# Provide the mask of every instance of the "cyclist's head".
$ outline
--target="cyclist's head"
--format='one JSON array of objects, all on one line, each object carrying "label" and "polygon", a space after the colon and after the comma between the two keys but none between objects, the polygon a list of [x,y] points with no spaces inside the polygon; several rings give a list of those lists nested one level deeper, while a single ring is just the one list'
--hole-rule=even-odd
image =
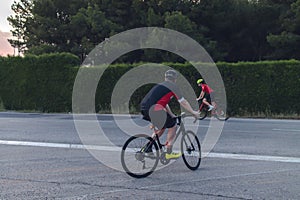
[{"label": "cyclist's head", "polygon": [[205,84],[205,81],[202,79],[198,79],[197,82],[198,86],[200,84]]},{"label": "cyclist's head", "polygon": [[167,70],[165,73],[165,78],[166,80],[175,81],[176,80],[178,76],[176,71],[174,70]]}]

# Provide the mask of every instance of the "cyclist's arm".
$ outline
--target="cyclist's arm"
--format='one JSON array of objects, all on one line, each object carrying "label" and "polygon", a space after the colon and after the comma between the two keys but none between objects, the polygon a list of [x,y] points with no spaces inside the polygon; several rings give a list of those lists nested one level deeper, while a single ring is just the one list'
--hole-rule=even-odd
[{"label": "cyclist's arm", "polygon": [[196,99],[198,100],[202,99],[204,96],[204,91],[201,91],[201,92],[198,98]]},{"label": "cyclist's arm", "polygon": [[196,117],[197,118],[199,117],[199,113],[196,111],[194,111],[190,104],[187,100],[183,99],[180,101],[179,100],[180,105],[186,110]]},{"label": "cyclist's arm", "polygon": [[171,116],[171,117],[175,118],[176,116],[171,110],[168,104],[166,106],[166,110]]}]

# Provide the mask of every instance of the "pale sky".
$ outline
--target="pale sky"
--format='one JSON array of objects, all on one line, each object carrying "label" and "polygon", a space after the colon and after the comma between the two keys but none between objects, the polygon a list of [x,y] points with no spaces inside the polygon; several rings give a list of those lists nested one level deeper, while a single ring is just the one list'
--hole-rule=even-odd
[{"label": "pale sky", "polygon": [[[14,55],[14,49],[12,48],[7,40],[7,39],[11,37],[10,30],[12,29],[9,24],[7,20],[7,17],[12,14],[13,14],[13,11],[11,9],[11,5],[13,4],[14,0],[0,0],[1,1],[0,8],[0,56]],[[20,0],[15,0],[18,1]]]},{"label": "pale sky", "polygon": [[11,9],[11,5],[13,4],[14,0],[1,0],[0,13],[0,31],[5,32],[9,32],[11,28],[9,25],[8,20],[7,22],[7,17],[12,14],[13,14],[13,11]]}]

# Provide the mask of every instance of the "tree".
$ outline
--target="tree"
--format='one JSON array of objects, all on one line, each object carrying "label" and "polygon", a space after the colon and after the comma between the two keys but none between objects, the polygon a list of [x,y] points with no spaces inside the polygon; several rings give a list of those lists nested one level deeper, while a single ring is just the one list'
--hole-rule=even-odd
[{"label": "tree", "polygon": [[291,4],[290,9],[287,13],[283,18],[282,21],[282,25],[283,31],[279,34],[270,34],[267,38],[267,39],[271,46],[275,49],[272,55],[272,58],[279,59],[292,59],[290,58],[300,59],[300,0],[297,0],[297,1]]},{"label": "tree", "polygon": [[27,22],[33,17],[32,14],[32,8],[33,8],[32,4],[32,0],[20,0],[19,2],[15,1],[14,2],[11,7],[12,11],[16,14],[10,15],[7,19],[9,23],[13,28],[13,30],[11,30],[12,35],[15,39],[10,39],[8,40],[13,47],[18,50],[18,54],[23,53],[26,49],[26,45],[28,38],[26,35],[27,28],[26,27]]},{"label": "tree", "polygon": [[164,20],[163,16],[158,15],[160,14],[155,13],[154,9],[150,7],[148,10],[147,15],[147,26],[162,26],[164,22]]},{"label": "tree", "polygon": [[87,6],[87,2],[83,0],[66,0],[62,1],[58,0],[40,0],[38,1],[34,1],[32,12],[33,17],[26,24],[28,39],[26,43],[28,49],[27,53],[41,54],[47,51],[54,52],[69,52],[73,53],[72,50],[74,47],[72,41],[72,32],[70,31],[70,27],[71,17],[77,13],[80,8]]},{"label": "tree", "polygon": [[244,60],[252,61],[265,59],[265,56],[269,53],[271,48],[267,42],[266,38],[269,33],[275,33],[278,29],[278,19],[281,13],[281,9],[276,5],[272,5],[263,1],[233,0],[201,0],[201,3],[195,4],[192,8],[192,13],[188,16],[196,23],[198,27],[203,27],[202,30],[207,30],[202,34],[210,41],[215,41],[215,48],[213,42],[211,42],[212,46],[209,51],[215,60],[235,61],[233,62]]},{"label": "tree", "polygon": [[71,16],[70,24],[69,28],[73,34],[71,36],[70,43],[74,44],[73,45],[72,52],[77,55],[81,55],[82,59],[97,45],[108,37],[114,33],[112,32],[121,28],[118,25],[105,18],[105,14],[98,7],[98,5],[89,5],[88,8],[81,8],[75,15]]},{"label": "tree", "polygon": [[[250,3],[247,2],[242,5],[236,4],[240,8],[239,13],[235,18],[241,18],[239,24],[240,30],[236,30],[237,34],[233,34],[235,38],[230,43],[235,45],[235,49],[230,56],[232,56],[234,61],[240,60],[244,60],[253,61],[266,59],[268,55],[272,49],[266,39],[269,34],[278,31],[278,25],[279,27],[278,19],[281,14],[279,6],[275,6],[267,3],[262,2],[254,3],[250,2]],[[237,41],[238,43],[233,42]]]},{"label": "tree", "polygon": [[[106,1],[106,3],[105,10],[101,10],[106,13],[106,18],[114,23],[119,25],[121,28],[121,30],[126,30],[134,27],[135,19],[136,14],[134,9],[133,8],[133,0],[109,0],[111,1]],[[101,5],[98,6],[101,8]]]},{"label": "tree", "polygon": [[[219,61],[261,60],[268,58],[289,58],[290,54],[294,58],[298,58],[297,49],[299,45],[299,0],[180,0],[58,0],[22,0],[18,3],[14,2],[12,8],[16,14],[8,19],[14,28],[13,33],[15,39],[10,41],[12,45],[27,53],[39,54],[53,52],[69,52],[77,55],[83,59],[87,53],[106,38],[126,30],[139,27],[150,26],[164,27],[176,30],[186,34],[201,44],[211,55],[214,60]],[[160,61],[165,60],[165,53],[152,53],[148,50],[132,52],[118,61],[137,62],[150,57],[152,61]],[[178,58],[170,56],[175,62]]]}]

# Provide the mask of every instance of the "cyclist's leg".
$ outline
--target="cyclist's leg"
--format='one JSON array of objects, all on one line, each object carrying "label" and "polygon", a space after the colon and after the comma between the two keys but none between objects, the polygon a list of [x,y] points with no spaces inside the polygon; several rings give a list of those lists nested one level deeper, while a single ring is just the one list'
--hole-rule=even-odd
[{"label": "cyclist's leg", "polygon": [[211,106],[210,101],[209,103],[210,95],[206,93],[205,94],[202,101],[203,101],[204,104],[208,106]]},{"label": "cyclist's leg", "polygon": [[176,134],[177,127],[176,126],[172,126],[174,127],[168,128],[167,140],[167,144],[166,144],[168,152],[172,152],[172,148],[173,144]]},{"label": "cyclist's leg", "polygon": [[173,144],[173,143],[176,133],[177,128],[176,123],[176,119],[171,117],[171,115],[167,113],[167,118],[165,124],[164,123],[164,128],[168,128],[167,143],[167,148],[171,148]]},{"label": "cyclist's leg", "polygon": [[[165,131],[164,127],[163,129],[157,129],[155,128],[161,125],[158,125],[155,119],[151,119],[149,115],[149,111],[147,110],[142,110],[141,112],[143,116],[143,119],[152,123],[154,127],[153,128],[154,132],[153,130],[152,138],[155,138],[155,134],[156,134],[160,137],[163,133]],[[154,114],[154,116],[152,116],[152,118],[156,118],[154,117],[158,114]],[[159,121],[161,117],[157,117],[159,118],[158,122]]]},{"label": "cyclist's leg", "polygon": [[167,143],[167,148],[166,159],[178,158],[182,155],[181,153],[177,153],[173,152],[173,146],[174,140],[176,136],[176,132],[177,128],[176,123],[176,119],[172,118],[169,114],[165,125],[166,128],[168,128]]},{"label": "cyclist's leg", "polygon": [[206,98],[203,98],[203,103],[208,106],[210,106],[210,105]]},{"label": "cyclist's leg", "polygon": [[150,120],[153,124],[158,130],[161,130],[165,128],[165,126],[164,126],[167,119],[167,115],[166,111],[162,110],[158,110],[150,109],[149,113],[150,119]]},{"label": "cyclist's leg", "polygon": [[206,99],[204,100],[203,100],[206,105],[208,105],[209,109],[207,110],[210,111],[214,109],[214,107],[211,103],[211,98],[210,94],[208,94],[206,93],[204,98]]},{"label": "cyclist's leg", "polygon": [[206,93],[203,99],[203,101],[206,105],[211,106],[211,98],[210,94],[208,94]]},{"label": "cyclist's leg", "polygon": [[173,151],[173,144],[176,134],[176,128],[177,128],[175,125],[174,127],[167,129],[169,130],[168,135],[167,151],[165,156],[167,156],[164,158],[169,159],[176,159],[180,157],[181,157],[182,153],[180,152]]},{"label": "cyclist's leg", "polygon": [[148,115],[150,120],[149,120],[153,125],[153,131],[152,138],[155,139],[156,139],[156,134],[159,138],[163,134],[165,130],[165,126],[164,126],[167,116],[166,112],[163,110],[154,110],[154,107],[153,107],[148,111],[149,115]]},{"label": "cyclist's leg", "polygon": [[151,117],[151,122],[160,130],[155,133],[159,135],[157,136],[161,136],[166,128],[168,128],[168,132],[166,146],[171,148],[176,132],[176,119],[172,118],[171,115],[164,110],[161,110],[157,111],[152,111],[150,115]]},{"label": "cyclist's leg", "polygon": [[211,92],[210,95],[210,99],[211,105],[215,107],[216,109],[216,104],[214,94],[214,92]]},{"label": "cyclist's leg", "polygon": [[[161,126],[161,120],[163,116],[159,116],[161,115],[160,113],[155,111],[152,109],[148,110],[142,110],[141,112],[143,116],[143,119],[152,123],[153,124],[149,127],[152,129],[153,129],[153,133],[151,137],[155,140],[156,138],[156,134],[159,138],[164,132],[165,130],[166,129]],[[152,145],[148,142],[146,150],[147,154],[149,152],[152,152]]]}]

